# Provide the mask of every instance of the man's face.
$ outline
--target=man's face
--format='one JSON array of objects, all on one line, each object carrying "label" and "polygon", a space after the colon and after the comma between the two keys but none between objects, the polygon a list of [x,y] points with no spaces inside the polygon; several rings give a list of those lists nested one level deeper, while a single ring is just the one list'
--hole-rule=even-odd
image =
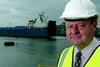
[{"label": "man's face", "polygon": [[93,23],[88,20],[81,20],[77,21],[65,21],[66,27],[66,34],[68,39],[72,44],[77,45],[88,43],[91,39],[92,40],[93,37],[96,29],[96,24],[94,21]]}]

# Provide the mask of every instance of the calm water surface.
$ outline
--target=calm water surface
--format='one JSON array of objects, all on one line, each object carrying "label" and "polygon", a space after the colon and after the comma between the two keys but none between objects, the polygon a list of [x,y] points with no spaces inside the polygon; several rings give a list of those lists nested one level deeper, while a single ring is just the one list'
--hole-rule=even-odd
[{"label": "calm water surface", "polygon": [[[6,37],[0,37],[0,67],[55,67],[55,66],[57,63],[58,58],[60,53],[64,48],[68,46],[68,44],[69,44],[65,38],[59,37],[61,38],[57,37],[56,39],[42,39],[44,38],[40,39],[42,38],[35,39],[37,38],[22,38]],[[7,41],[13,42],[16,44],[13,46],[4,46],[4,42],[9,42]]]}]

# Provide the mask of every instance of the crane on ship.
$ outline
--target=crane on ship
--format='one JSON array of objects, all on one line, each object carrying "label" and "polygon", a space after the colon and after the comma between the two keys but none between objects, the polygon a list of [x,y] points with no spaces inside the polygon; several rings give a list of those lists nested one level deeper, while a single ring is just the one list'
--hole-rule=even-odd
[{"label": "crane on ship", "polygon": [[28,28],[31,29],[35,27],[36,28],[42,28],[47,27],[48,23],[47,17],[48,19],[47,15],[46,17],[44,12],[41,12],[38,16],[38,18],[36,18],[33,20],[29,20],[28,24]]}]

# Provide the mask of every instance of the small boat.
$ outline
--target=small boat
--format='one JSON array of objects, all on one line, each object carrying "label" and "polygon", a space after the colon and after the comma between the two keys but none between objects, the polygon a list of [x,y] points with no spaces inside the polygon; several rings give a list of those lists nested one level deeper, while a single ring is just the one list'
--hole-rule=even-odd
[{"label": "small boat", "polygon": [[7,41],[9,42],[4,42],[4,46],[14,46],[16,44],[13,42]]}]

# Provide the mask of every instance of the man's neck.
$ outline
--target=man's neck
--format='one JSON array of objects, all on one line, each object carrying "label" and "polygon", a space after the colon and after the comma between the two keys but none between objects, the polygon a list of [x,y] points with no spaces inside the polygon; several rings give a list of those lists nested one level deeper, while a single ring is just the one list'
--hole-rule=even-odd
[{"label": "man's neck", "polygon": [[93,39],[92,37],[88,42],[79,44],[80,45],[75,45],[76,48],[81,51],[83,49],[88,46]]}]

